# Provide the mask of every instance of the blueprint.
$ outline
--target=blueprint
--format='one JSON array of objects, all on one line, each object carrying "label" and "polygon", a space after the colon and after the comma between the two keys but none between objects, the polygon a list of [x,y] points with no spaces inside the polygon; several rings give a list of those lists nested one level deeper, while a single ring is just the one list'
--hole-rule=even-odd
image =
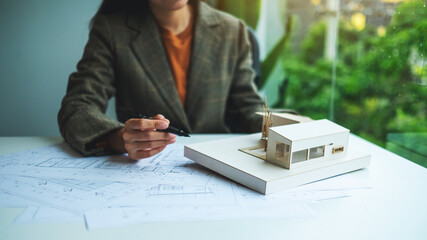
[{"label": "blueprint", "polygon": [[0,173],[18,175],[52,177],[62,176],[71,178],[101,181],[107,180],[137,182],[151,183],[168,182],[197,182],[201,180],[205,180],[205,176],[211,173],[199,165],[183,157],[183,146],[176,144],[170,146],[161,153],[153,157],[137,161],[130,160],[126,155],[118,155],[99,157],[84,157],[75,153],[67,144],[62,144],[33,150],[26,151],[14,154],[0,156]]},{"label": "blueprint", "polygon": [[283,218],[300,216],[311,217],[311,211],[305,206],[306,202],[349,196],[345,190],[367,188],[365,184],[361,183],[347,175],[303,186],[286,191],[265,196],[253,191],[223,177],[191,161],[183,156],[184,146],[179,144],[170,145],[158,155],[138,161],[131,160],[125,155],[118,155],[98,157],[84,157],[74,152],[66,143],[0,156],[0,207],[26,207],[27,209],[16,221],[17,223],[40,222],[68,222],[85,221],[88,228],[98,228],[128,224],[165,221],[234,219],[239,218]]},{"label": "blueprint", "polygon": [[222,194],[220,190],[215,188],[213,173],[183,157],[183,145],[177,145],[169,148],[154,157],[134,162],[124,155],[85,158],[74,153],[66,144],[62,144],[15,154],[0,156],[0,192],[27,201],[76,213],[82,213],[88,210],[136,193],[146,196],[148,202],[161,202],[155,197],[165,195],[170,196],[174,194],[187,196],[191,194],[200,196],[205,195],[205,199],[219,198]]}]

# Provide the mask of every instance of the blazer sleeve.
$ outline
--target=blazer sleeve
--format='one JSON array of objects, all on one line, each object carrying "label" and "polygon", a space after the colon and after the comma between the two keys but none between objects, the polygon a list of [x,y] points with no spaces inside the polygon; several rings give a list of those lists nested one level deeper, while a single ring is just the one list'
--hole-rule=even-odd
[{"label": "blazer sleeve", "polygon": [[114,79],[114,58],[112,48],[111,32],[108,20],[105,16],[99,15],[95,17],[82,58],[77,65],[77,71],[71,74],[69,78],[66,94],[63,98],[61,108],[58,114],[58,123],[61,134],[64,138],[72,147],[86,156],[93,155],[103,155],[111,153],[106,147],[96,143],[105,135],[115,130],[122,128],[123,124],[105,115],[109,99],[115,94]]},{"label": "blazer sleeve", "polygon": [[234,71],[233,78],[227,102],[227,115],[226,119],[227,125],[231,128],[232,132],[246,133],[249,132],[260,132],[262,124],[262,116],[254,113],[258,111],[262,111],[262,101],[259,96],[257,90],[254,80],[255,74],[252,65],[252,57],[249,39],[246,27],[240,20],[239,22],[239,28],[237,40],[237,60]]}]

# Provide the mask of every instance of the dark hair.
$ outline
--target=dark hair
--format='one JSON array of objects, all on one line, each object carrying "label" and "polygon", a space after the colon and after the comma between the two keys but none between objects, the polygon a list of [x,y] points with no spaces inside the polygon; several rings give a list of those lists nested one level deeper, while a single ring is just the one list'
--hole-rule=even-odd
[{"label": "dark hair", "polygon": [[96,14],[94,15],[103,14],[107,14],[119,12],[134,13],[143,11],[148,9],[148,6],[149,0],[103,0]]},{"label": "dark hair", "polygon": [[[103,0],[98,10],[92,19],[90,23],[90,27],[92,26],[94,18],[99,14],[108,14],[121,12],[126,13],[142,13],[149,10],[149,0]],[[189,0],[189,4],[193,7],[195,13],[199,12],[198,11],[199,5],[199,0]]]}]

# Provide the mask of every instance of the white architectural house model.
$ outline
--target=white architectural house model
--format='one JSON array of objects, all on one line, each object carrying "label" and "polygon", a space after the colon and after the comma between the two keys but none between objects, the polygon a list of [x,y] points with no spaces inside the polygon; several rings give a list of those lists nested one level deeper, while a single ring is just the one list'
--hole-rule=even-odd
[{"label": "white architectural house model", "polygon": [[309,118],[290,114],[265,112],[261,115],[264,115],[264,122],[262,132],[245,136],[194,144],[186,145],[184,155],[196,162],[237,182],[261,193],[266,194],[307,183],[367,167],[370,162],[370,154],[358,152],[353,146],[348,147],[349,135],[349,130],[326,119],[313,121]]},{"label": "white architectural house model", "polygon": [[287,169],[291,169],[330,160],[346,156],[349,134],[349,130],[334,123],[326,119],[303,123],[273,127],[269,129],[267,145],[267,153],[266,160],[272,163]]}]

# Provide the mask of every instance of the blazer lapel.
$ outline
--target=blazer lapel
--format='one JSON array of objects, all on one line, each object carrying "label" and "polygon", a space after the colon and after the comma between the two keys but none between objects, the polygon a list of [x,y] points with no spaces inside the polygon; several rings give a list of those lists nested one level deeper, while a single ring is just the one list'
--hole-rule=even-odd
[{"label": "blazer lapel", "polygon": [[157,89],[170,111],[174,114],[176,119],[179,119],[190,131],[190,127],[183,107],[181,103],[176,89],[174,80],[168,58],[165,50],[155,21],[150,13],[146,13],[146,16],[142,17],[135,15],[128,15],[128,25],[133,28],[139,31],[139,32],[135,39],[131,42],[131,47],[138,60],[146,72],[149,78]]},{"label": "blazer lapel", "polygon": [[201,2],[199,14],[196,20],[193,39],[193,44],[191,56],[191,63],[189,71],[189,75],[187,85],[187,94],[185,110],[188,113],[194,112],[199,107],[201,100],[206,94],[200,90],[205,90],[201,81],[201,78],[206,77],[206,73],[210,73],[219,59],[215,57],[215,52],[211,49],[218,49],[217,46],[220,42],[220,38],[213,28],[220,23],[219,22],[215,15],[211,14],[211,10]]}]

